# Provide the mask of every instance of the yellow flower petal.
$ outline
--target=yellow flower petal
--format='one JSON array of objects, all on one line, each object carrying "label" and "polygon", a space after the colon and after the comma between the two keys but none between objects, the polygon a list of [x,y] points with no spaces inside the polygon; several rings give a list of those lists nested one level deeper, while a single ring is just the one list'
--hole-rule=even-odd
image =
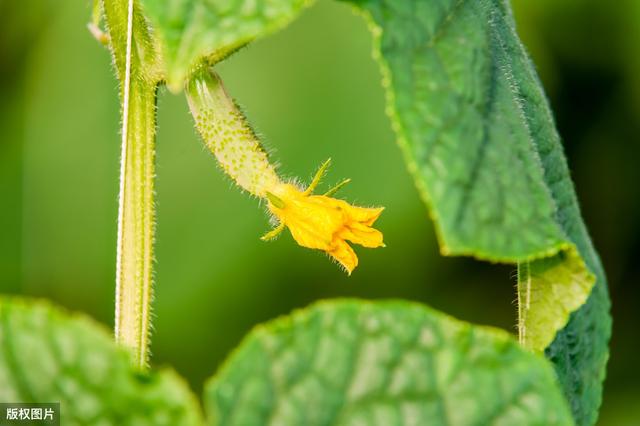
[{"label": "yellow flower petal", "polygon": [[290,231],[294,239],[299,245],[310,248],[323,250],[339,262],[350,273],[358,265],[358,258],[353,250],[346,241],[372,248],[383,246],[383,236],[381,232],[371,227],[383,211],[383,208],[366,208],[353,206],[344,201],[321,195],[308,195],[292,184],[281,184],[273,187],[274,202],[269,201],[269,209]]},{"label": "yellow flower petal", "polygon": [[358,244],[368,248],[375,248],[383,246],[383,236],[381,232],[375,229],[360,223],[353,223],[339,232],[339,237],[345,240],[348,240],[356,244]]},{"label": "yellow flower petal", "polygon": [[348,211],[351,217],[352,221],[359,222],[367,226],[372,226],[379,217],[384,209],[384,207],[374,208],[364,208],[360,207],[350,206],[351,207]]},{"label": "yellow flower petal", "polygon": [[343,240],[338,240],[335,245],[333,249],[328,251],[327,253],[339,262],[346,270],[349,276],[358,264],[358,260],[357,256],[352,248]]}]

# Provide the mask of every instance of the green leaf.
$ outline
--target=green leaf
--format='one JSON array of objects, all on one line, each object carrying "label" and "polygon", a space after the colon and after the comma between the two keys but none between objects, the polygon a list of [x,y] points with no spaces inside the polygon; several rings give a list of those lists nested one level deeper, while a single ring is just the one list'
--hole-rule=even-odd
[{"label": "green leaf", "polygon": [[[567,199],[557,200],[546,182],[544,163],[548,152],[539,152],[539,142],[547,144],[554,129],[550,116],[542,111],[544,101],[536,81],[513,33],[508,12],[500,1],[464,1],[420,2],[404,1],[374,1],[362,3],[375,29],[377,50],[384,72],[385,85],[388,89],[389,112],[412,172],[435,221],[442,252],[451,255],[471,255],[482,259],[516,263],[565,253],[556,275],[574,286],[559,299],[536,298],[530,302],[529,319],[551,306],[561,304],[565,311],[559,325],[548,321],[557,321],[557,315],[550,316],[542,327],[527,324],[527,345],[539,350],[544,349],[567,320],[569,313],[585,302],[594,280],[555,216],[557,205],[562,202],[573,202],[572,193],[564,194]],[[556,178],[570,183],[564,169],[554,170]],[[546,290],[536,288],[532,295]]]},{"label": "green leaf", "polygon": [[611,317],[609,316],[610,304],[608,292],[604,279],[598,274],[598,281],[585,305],[572,314],[567,326],[559,332],[553,342],[545,351],[545,355],[553,363],[566,395],[570,402],[576,424],[581,425],[590,425],[595,424],[598,417],[598,413],[602,400],[602,383],[606,375],[606,366],[609,356],[608,342],[611,334]]},{"label": "green leaf", "polygon": [[558,386],[552,368],[544,358],[523,349],[506,332],[492,328],[472,326],[417,304],[396,301],[371,303],[363,301],[347,300],[321,303],[256,328],[245,340],[216,376],[206,385],[205,397],[210,423],[223,426],[234,425],[440,425],[502,424],[507,425],[572,425],[570,412]]},{"label": "green leaf", "polygon": [[610,332],[609,301],[605,276],[582,220],[561,144],[550,109],[535,71],[517,36],[508,1],[498,0],[465,1],[370,0],[355,2],[370,22],[376,45],[374,55],[381,63],[388,100],[388,111],[411,171],[434,220],[443,254],[468,255],[487,260],[520,264],[519,301],[521,342],[540,352],[545,349],[555,364],[579,424],[591,424],[596,420],[607,357]]},{"label": "green leaf", "polygon": [[256,38],[272,32],[284,26],[294,18],[312,0],[239,0],[235,1],[217,0],[142,0],[145,10],[149,17],[160,44],[164,59],[166,81],[169,88],[175,92],[181,90],[184,82],[190,71],[204,60],[213,65]]},{"label": "green leaf", "polygon": [[116,425],[202,425],[198,404],[184,382],[173,371],[165,370],[155,373],[143,373],[132,368],[130,355],[115,345],[106,330],[83,316],[67,314],[45,303],[4,298],[0,300],[0,402],[60,402],[63,425],[111,424]]}]

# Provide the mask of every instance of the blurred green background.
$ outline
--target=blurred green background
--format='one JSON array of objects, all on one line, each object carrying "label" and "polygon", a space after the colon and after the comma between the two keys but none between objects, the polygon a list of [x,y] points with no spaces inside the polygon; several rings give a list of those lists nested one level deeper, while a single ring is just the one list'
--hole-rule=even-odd
[{"label": "blurred green background", "polygon": [[[184,98],[161,90],[158,106],[157,225],[153,350],[153,364],[172,364],[199,392],[204,381],[252,326],[322,298],[346,296],[415,299],[470,322],[495,325],[515,332],[515,267],[440,256],[431,224],[405,167],[386,118],[378,68],[371,58],[371,40],[364,21],[343,4],[322,0],[288,28],[240,51],[219,67],[221,75],[271,149],[286,175],[308,179],[323,160],[333,157],[328,184],[349,176],[354,180],[342,195],[358,204],[387,206],[378,226],[385,234],[386,249],[357,250],[362,264],[349,278],[323,255],[297,246],[288,234],[271,244],[257,239],[268,228],[267,217],[254,200],[239,192],[222,173],[197,137]],[[91,9],[88,1],[0,0],[0,292],[48,298],[63,306],[88,313],[111,328],[113,316],[116,222],[119,156],[119,127],[117,87],[108,53],[86,31]],[[614,334],[601,425],[640,425],[640,369],[638,365],[640,250],[640,1],[603,2],[594,0],[514,0],[520,34],[534,58],[556,114],[587,225],[605,264],[613,300]]]}]

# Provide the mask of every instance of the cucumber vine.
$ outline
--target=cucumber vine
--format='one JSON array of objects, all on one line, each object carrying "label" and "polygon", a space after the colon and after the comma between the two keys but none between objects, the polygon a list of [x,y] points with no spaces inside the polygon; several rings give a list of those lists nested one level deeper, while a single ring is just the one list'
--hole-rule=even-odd
[{"label": "cucumber vine", "polygon": [[[601,402],[611,328],[606,276],[583,221],[553,116],[533,66],[518,37],[508,0],[347,0],[369,23],[387,97],[387,112],[408,167],[432,218],[443,255],[461,255],[518,266],[518,340],[502,330],[466,324],[423,306],[405,302],[325,301],[254,330],[205,387],[203,417],[199,403],[174,372],[148,370],[154,266],[156,97],[160,84],[176,94],[184,91],[197,131],[224,171],[243,190],[255,197],[271,216],[275,227],[261,238],[270,241],[286,229],[300,246],[323,251],[351,274],[359,262],[351,243],[371,248],[384,246],[382,232],[373,227],[384,208],[357,207],[335,197],[348,179],[323,193],[315,193],[330,163],[324,162],[309,185],[282,178],[246,119],[216,73],[216,65],[243,46],[288,24],[312,3],[307,0],[240,0],[236,2],[213,2],[206,0],[96,0],[90,32],[110,50],[120,87],[122,139],[116,270],[115,346],[91,320],[71,317],[44,303],[0,299],[0,345],[7,355],[0,358],[0,399],[60,400],[74,424],[87,424],[99,416],[109,424],[204,424],[232,425],[429,424],[595,424]],[[75,391],[98,407],[101,415],[74,405]],[[86,390],[69,391],[68,382],[93,383]],[[38,386],[29,369],[46,378],[51,386]],[[83,358],[81,348],[102,348]],[[45,340],[45,325],[56,334]],[[23,361],[16,353],[32,353]]]}]

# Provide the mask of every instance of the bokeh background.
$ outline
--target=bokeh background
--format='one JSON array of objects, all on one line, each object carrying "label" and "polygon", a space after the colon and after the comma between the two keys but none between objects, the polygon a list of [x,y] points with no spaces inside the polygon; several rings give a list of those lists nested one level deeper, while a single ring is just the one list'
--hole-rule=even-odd
[{"label": "bokeh background", "polygon": [[[257,238],[268,229],[267,217],[254,200],[239,192],[221,172],[195,133],[184,96],[161,91],[158,106],[156,296],[154,305],[153,364],[172,364],[199,393],[203,382],[252,326],[322,298],[353,296],[368,298],[403,298],[420,301],[467,321],[495,325],[515,332],[514,267],[440,256],[430,220],[405,167],[386,118],[379,71],[371,56],[371,40],[364,21],[343,4],[322,0],[286,29],[242,50],[219,67],[221,75],[280,162],[283,173],[308,179],[323,160],[332,156],[329,184],[348,176],[354,180],[342,195],[360,204],[387,206],[378,226],[385,232],[386,249],[358,250],[362,265],[349,278],[321,254],[296,246],[289,235],[269,244]],[[84,311],[111,328],[113,320],[115,249],[119,154],[118,91],[108,53],[86,31],[91,9],[89,1],[0,0],[0,292],[47,298],[73,310]],[[640,370],[638,358],[640,247],[640,1],[603,2],[596,0],[513,0],[519,30],[536,63],[555,112],[586,221],[607,270],[613,302],[614,330],[601,425],[640,425]]]}]

